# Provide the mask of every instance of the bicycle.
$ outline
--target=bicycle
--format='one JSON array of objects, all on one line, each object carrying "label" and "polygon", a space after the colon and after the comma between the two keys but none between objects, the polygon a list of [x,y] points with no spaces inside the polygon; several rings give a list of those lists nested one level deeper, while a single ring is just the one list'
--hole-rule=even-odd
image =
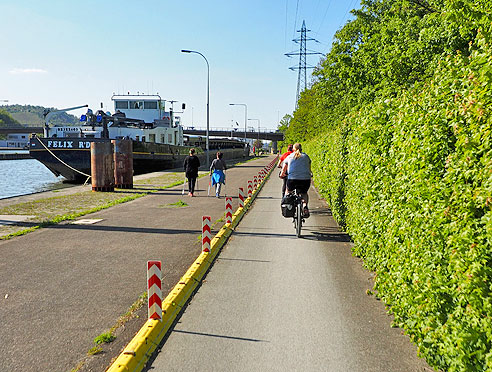
[{"label": "bicycle", "polygon": [[283,217],[289,218],[293,218],[293,222],[296,232],[297,237],[300,237],[301,235],[302,224],[304,223],[306,216],[304,215],[303,200],[300,194],[297,189],[287,194],[282,198],[281,207]]},{"label": "bicycle", "polygon": [[297,192],[297,190],[294,190],[293,194],[295,199],[294,200],[294,210],[293,223],[296,231],[296,235],[297,237],[301,237],[301,233],[302,225],[305,220],[303,214],[303,202],[301,196]]}]

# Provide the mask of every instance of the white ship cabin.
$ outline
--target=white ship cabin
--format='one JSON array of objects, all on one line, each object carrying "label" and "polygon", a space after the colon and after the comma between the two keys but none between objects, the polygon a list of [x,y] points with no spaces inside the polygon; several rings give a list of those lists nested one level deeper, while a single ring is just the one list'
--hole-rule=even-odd
[{"label": "white ship cabin", "polygon": [[[114,113],[121,112],[128,118],[145,120],[145,123],[154,123],[154,129],[141,129],[142,133],[140,135],[136,134],[130,135],[131,139],[137,140],[177,145],[183,145],[184,141],[183,133],[183,129],[181,125],[181,117],[175,116],[170,112],[165,111],[165,103],[159,95],[129,95],[113,95],[112,99],[114,103]],[[110,134],[117,129],[121,129],[121,132],[124,128],[110,128]],[[119,138],[121,133],[116,134]],[[132,132],[136,131],[132,127]]]},{"label": "white ship cabin", "polygon": [[113,95],[112,100],[114,103],[114,112],[120,111],[125,114],[127,118],[139,119],[143,120],[147,123],[151,123],[157,120],[162,120],[170,124],[170,117],[169,112],[165,112],[164,107],[164,103],[158,95]]},{"label": "white ship cabin", "polygon": [[[146,123],[153,124],[144,128],[133,125],[110,125],[108,128],[110,139],[130,138],[136,141],[176,145],[184,145],[183,129],[181,125],[180,117],[176,117],[170,112],[164,110],[164,101],[157,95],[113,95],[112,99],[114,102],[114,113],[120,112],[125,114],[126,118],[143,120]],[[93,138],[100,138],[103,129],[102,126],[96,126],[85,125],[81,126],[72,126],[54,127],[50,128],[49,136],[61,138],[66,137]]]}]

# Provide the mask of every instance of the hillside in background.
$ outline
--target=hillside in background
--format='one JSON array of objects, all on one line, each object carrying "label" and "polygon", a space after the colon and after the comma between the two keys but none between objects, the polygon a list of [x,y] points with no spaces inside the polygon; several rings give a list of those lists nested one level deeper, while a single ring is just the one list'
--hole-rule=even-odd
[{"label": "hillside in background", "polygon": [[7,111],[0,109],[0,127],[6,127],[15,126],[19,125],[19,122],[12,117]]},{"label": "hillside in background", "polygon": [[[39,126],[45,123],[44,122],[43,113],[46,108],[41,106],[23,105],[5,105],[7,106],[2,106],[2,110],[9,113],[17,122],[23,125],[34,126]],[[79,123],[79,119],[75,116],[64,112],[53,114],[53,116],[50,119],[50,124],[55,125],[75,125]]]}]

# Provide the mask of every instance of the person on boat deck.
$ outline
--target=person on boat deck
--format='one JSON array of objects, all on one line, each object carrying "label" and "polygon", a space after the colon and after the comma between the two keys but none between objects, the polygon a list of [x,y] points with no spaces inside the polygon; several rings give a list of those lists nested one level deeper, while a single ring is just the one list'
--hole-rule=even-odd
[{"label": "person on boat deck", "polygon": [[199,158],[195,154],[195,149],[193,148],[189,150],[189,155],[185,159],[183,165],[185,171],[185,175],[188,180],[188,188],[189,192],[188,195],[192,197],[194,196],[195,186],[198,175],[198,171],[200,164]]},{"label": "person on boat deck", "polygon": [[222,159],[223,155],[219,150],[216,155],[216,159],[213,160],[210,169],[210,173],[212,185],[213,187],[215,184],[216,192],[216,198],[220,198],[221,185],[225,183],[225,178],[226,162]]}]

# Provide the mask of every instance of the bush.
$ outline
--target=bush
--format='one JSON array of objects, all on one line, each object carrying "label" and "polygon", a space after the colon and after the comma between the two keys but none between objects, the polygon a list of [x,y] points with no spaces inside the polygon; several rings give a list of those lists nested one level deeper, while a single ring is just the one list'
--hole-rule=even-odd
[{"label": "bush", "polygon": [[354,252],[364,258],[366,266],[377,273],[375,288],[394,314],[396,324],[404,328],[432,366],[449,371],[482,371],[492,369],[492,295],[492,63],[491,32],[484,32],[478,36],[469,56],[456,55],[442,60],[432,78],[394,96],[387,96],[346,116],[343,125],[329,130],[321,137],[306,144],[306,150],[312,158],[316,184],[333,209],[333,214],[352,236],[355,244]]}]

